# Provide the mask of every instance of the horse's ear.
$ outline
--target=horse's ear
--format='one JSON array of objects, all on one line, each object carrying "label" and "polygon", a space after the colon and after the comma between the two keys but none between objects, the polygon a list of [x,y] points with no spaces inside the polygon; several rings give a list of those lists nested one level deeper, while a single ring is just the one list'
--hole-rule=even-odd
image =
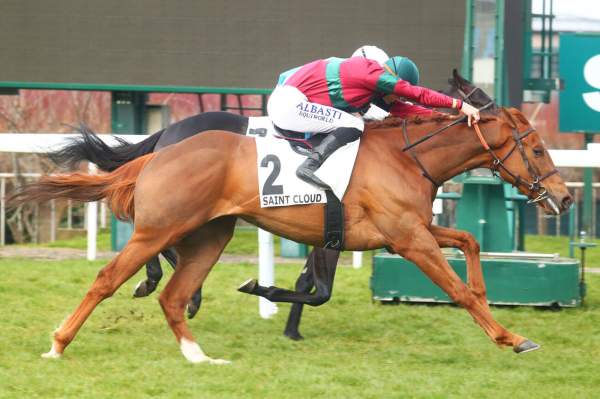
[{"label": "horse's ear", "polygon": [[457,70],[458,69],[454,68],[452,73],[454,81],[458,84],[466,84],[470,83],[463,77],[460,74]]},{"label": "horse's ear", "polygon": [[523,125],[529,125],[530,123],[526,116],[517,108],[510,108],[511,115],[513,116],[513,120],[515,120],[515,122],[519,122]]},{"label": "horse's ear", "polygon": [[512,128],[517,128],[517,123],[513,117],[513,116],[508,108],[502,107],[501,109],[502,115],[503,113],[504,118],[509,124]]}]

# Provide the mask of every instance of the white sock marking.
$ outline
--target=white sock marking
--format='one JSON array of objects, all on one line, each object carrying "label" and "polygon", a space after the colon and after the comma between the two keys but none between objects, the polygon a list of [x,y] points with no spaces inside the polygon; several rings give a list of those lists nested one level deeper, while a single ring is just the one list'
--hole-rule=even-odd
[{"label": "white sock marking", "polygon": [[180,343],[180,348],[182,353],[186,359],[192,363],[200,363],[207,362],[210,364],[228,364],[231,362],[221,359],[213,359],[209,357],[205,354],[197,343],[189,340],[185,338],[181,338]]},{"label": "white sock marking", "polygon": [[60,358],[62,354],[58,352],[56,348],[56,344],[53,342],[52,346],[49,352],[45,353],[44,353],[40,356],[43,358],[47,358],[56,359]]}]

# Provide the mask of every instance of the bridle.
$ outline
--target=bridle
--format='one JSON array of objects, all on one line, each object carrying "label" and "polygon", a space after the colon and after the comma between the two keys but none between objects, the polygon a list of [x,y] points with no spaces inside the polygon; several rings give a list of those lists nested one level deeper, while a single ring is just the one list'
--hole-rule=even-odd
[{"label": "bridle", "polygon": [[[457,92],[461,95],[462,100],[468,100],[473,94],[479,90],[482,90],[478,87],[474,87],[468,94],[464,94],[466,93],[462,90],[463,89],[457,88]],[[489,100],[491,101],[487,104],[485,105],[488,107],[492,105],[494,103],[493,100]]]},{"label": "bridle", "polygon": [[[473,126],[477,136],[484,149],[492,156],[493,160],[492,165],[490,168],[494,176],[500,177],[499,171],[502,170],[514,180],[513,184],[517,187],[521,185],[526,185],[531,193],[537,193],[536,197],[528,201],[528,203],[536,203],[548,199],[550,195],[541,182],[559,172],[556,168],[540,177],[529,161],[522,141],[536,130],[531,127],[524,132],[520,133],[515,126],[512,130],[512,136],[515,143],[512,149],[501,159],[491,148],[482,134],[478,124],[474,124]],[[409,142],[407,127],[407,121],[403,120],[403,133],[406,145],[402,151],[409,153],[422,171],[423,176],[433,183],[434,187],[439,187],[441,184],[435,180],[420,161],[417,155],[412,149],[418,145],[428,140],[453,126],[463,122],[468,118],[466,116],[462,116],[449,124],[422,137],[413,143]],[[524,179],[518,174],[511,172],[504,164],[517,148],[532,180]],[[476,87],[467,94],[458,88],[459,93],[465,101],[480,88]],[[494,105],[493,99],[480,109],[480,112]]]},{"label": "bridle", "polygon": [[[473,127],[483,147],[493,158],[491,169],[493,175],[500,177],[500,168],[514,180],[513,186],[517,187],[523,185],[527,186],[531,193],[537,193],[537,197],[528,200],[528,203],[536,203],[549,198],[549,194],[545,187],[541,183],[541,182],[559,172],[556,168],[541,176],[539,175],[530,163],[524,148],[522,140],[536,130],[531,127],[521,134],[516,127],[512,129],[512,136],[515,143],[511,150],[502,158],[499,158],[486,141],[477,123]],[[532,181],[522,178],[521,176],[510,171],[504,164],[509,157],[514,153],[517,148],[532,180]]]}]

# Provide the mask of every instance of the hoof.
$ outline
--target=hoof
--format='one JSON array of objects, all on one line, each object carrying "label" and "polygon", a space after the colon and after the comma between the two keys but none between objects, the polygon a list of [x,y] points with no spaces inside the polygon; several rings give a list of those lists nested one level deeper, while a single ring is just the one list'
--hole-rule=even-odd
[{"label": "hoof", "polygon": [[150,280],[143,280],[145,281],[140,281],[137,285],[134,290],[133,296],[138,298],[147,296],[154,292],[157,286],[157,282]]},{"label": "hoof", "polygon": [[284,336],[285,336],[294,341],[299,341],[304,340],[304,337],[298,332],[292,332],[284,331]]},{"label": "hoof", "polygon": [[540,345],[537,344],[529,340],[526,340],[514,347],[513,346],[513,351],[518,354],[521,354],[529,352],[534,351],[540,348]]},{"label": "hoof", "polygon": [[258,281],[255,279],[249,279],[243,283],[239,286],[238,291],[243,293],[252,294],[258,285]]},{"label": "hoof", "polygon": [[204,353],[196,342],[192,341],[182,338],[180,342],[180,348],[182,353],[186,359],[190,362],[195,364],[204,363],[219,365],[230,364],[231,362],[226,360],[220,359],[214,359],[207,356]]},{"label": "hoof", "polygon": [[187,315],[188,319],[191,319],[196,315],[200,308],[199,307],[199,306],[192,301],[190,301],[187,306]]},{"label": "hoof", "polygon": [[58,352],[55,345],[53,344],[49,352],[48,352],[41,354],[42,359],[43,358],[50,359],[57,359],[61,358],[62,354],[63,353]]}]

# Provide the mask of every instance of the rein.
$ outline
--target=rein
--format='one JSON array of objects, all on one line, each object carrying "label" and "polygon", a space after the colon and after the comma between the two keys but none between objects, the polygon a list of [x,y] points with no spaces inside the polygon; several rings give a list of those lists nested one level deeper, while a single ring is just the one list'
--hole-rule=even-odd
[{"label": "rein", "polygon": [[[419,159],[412,149],[418,145],[432,138],[453,126],[463,122],[468,118],[465,114],[463,116],[451,122],[451,123],[431,132],[412,143],[410,143],[407,130],[407,121],[403,119],[403,134],[406,145],[402,150],[404,152],[408,152],[418,165],[422,171],[423,176],[425,177],[433,183],[435,187],[439,187],[442,183],[437,182],[429,173]],[[466,95],[459,89],[460,94],[466,99],[475,92],[477,88],[476,88]],[[482,111],[492,106],[495,102],[491,101],[479,109]]]},{"label": "rein", "polygon": [[[531,192],[537,192],[537,197],[529,200],[528,203],[536,203],[544,200],[548,198],[549,194],[541,182],[559,172],[556,168],[549,172],[541,176],[537,173],[530,163],[522,143],[522,140],[536,130],[531,127],[523,133],[518,132],[517,128],[512,128],[512,135],[515,143],[513,147],[503,158],[499,158],[486,141],[477,123],[472,126],[482,146],[493,158],[493,162],[490,168],[494,176],[499,176],[499,170],[502,169],[515,180],[515,186],[526,185]],[[418,158],[417,154],[412,150],[418,145],[428,140],[455,125],[464,121],[466,117],[465,115],[449,124],[424,136],[413,143],[410,144],[407,129],[407,120],[402,121],[403,134],[406,145],[401,151],[408,152],[421,170],[424,177],[431,181],[436,188],[442,185],[434,179]],[[509,157],[514,153],[517,148],[533,181],[522,178],[521,176],[510,171],[504,164]],[[469,94],[460,93],[463,97],[467,98],[475,92],[478,88],[474,88]],[[493,105],[493,101],[491,101],[479,110],[481,111],[488,108]]]}]

